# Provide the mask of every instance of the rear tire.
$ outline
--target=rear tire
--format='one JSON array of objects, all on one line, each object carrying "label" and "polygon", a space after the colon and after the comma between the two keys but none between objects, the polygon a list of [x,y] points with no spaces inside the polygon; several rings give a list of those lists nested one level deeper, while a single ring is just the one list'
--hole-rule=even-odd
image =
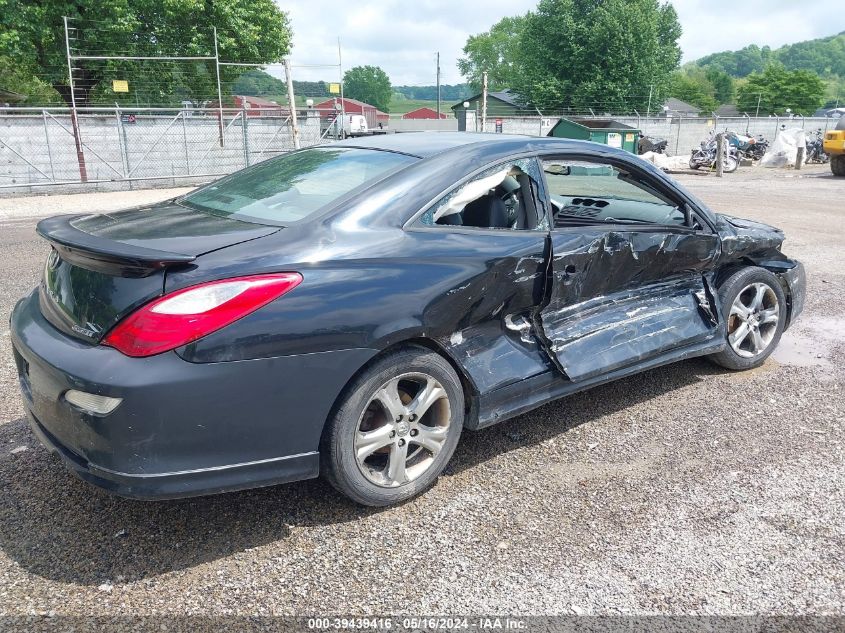
[{"label": "rear tire", "polygon": [[770,272],[760,267],[746,267],[736,271],[721,284],[718,291],[723,319],[726,325],[727,344],[724,350],[708,357],[715,363],[725,368],[737,371],[752,369],[760,366],[776,348],[783,332],[787,316],[787,305],[785,295],[777,278]]},{"label": "rear tire", "polygon": [[691,169],[695,170],[699,169],[700,165],[692,158],[690,158],[689,163],[690,170]]},{"label": "rear tire", "polygon": [[337,490],[358,503],[369,506],[386,506],[402,502],[423,492],[434,483],[452,457],[464,424],[464,397],[461,382],[452,366],[438,354],[421,348],[409,347],[392,352],[378,360],[358,376],[344,393],[340,405],[328,422],[320,446],[321,473]]},{"label": "rear tire", "polygon": [[845,154],[841,154],[839,155],[834,155],[830,157],[830,161],[831,169],[832,173],[836,176],[845,177]]},{"label": "rear tire", "polygon": [[731,173],[737,170],[739,163],[738,159],[732,156],[725,156],[723,164],[723,173]]}]

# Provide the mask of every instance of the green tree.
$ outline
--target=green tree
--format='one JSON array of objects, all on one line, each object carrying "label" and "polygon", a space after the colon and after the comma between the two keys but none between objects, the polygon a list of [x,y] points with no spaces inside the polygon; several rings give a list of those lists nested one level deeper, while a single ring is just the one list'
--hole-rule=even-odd
[{"label": "green tree", "polygon": [[[426,86],[393,86],[394,93],[402,94],[405,98],[415,100],[437,100],[437,87],[434,85]],[[455,85],[443,84],[440,87],[441,99],[444,101],[457,101],[465,99],[473,94],[472,88],[467,84],[459,84]]]},{"label": "green tree", "polygon": [[825,101],[822,107],[831,108],[845,107],[845,77],[833,76],[827,80],[825,97]]},{"label": "green tree", "polygon": [[702,69],[694,68],[672,72],[668,95],[701,108],[704,113],[708,113],[714,110],[718,105],[713,95],[715,90]]},{"label": "green tree", "polygon": [[712,54],[697,60],[696,65],[717,67],[734,77],[744,77],[754,72],[762,72],[769,63],[780,62],[789,70],[809,70],[825,77],[832,75],[845,76],[845,32],[832,36],[786,45],[773,50],[766,46],[761,48],[753,44],[736,51],[726,51]]},{"label": "green tree", "polygon": [[15,61],[8,57],[0,56],[0,88],[23,95],[26,99],[19,105],[38,104],[36,105],[61,104],[62,100],[60,96],[50,85],[39,78],[29,69],[23,68]]},{"label": "green tree", "polygon": [[656,0],[541,0],[536,11],[528,14],[520,40],[518,60],[519,66],[517,91],[540,109],[573,109],[581,111],[591,108],[597,112],[645,112],[651,92],[652,103],[658,103],[667,96],[670,74],[678,65],[681,53],[677,43],[681,30],[674,7]]},{"label": "green tree", "polygon": [[703,68],[693,64],[688,64],[672,73],[668,95],[699,107],[706,113],[713,111],[721,104],[732,102],[735,95],[734,80],[726,73],[718,67],[709,67]]},{"label": "green tree", "polygon": [[[212,27],[217,27],[220,58],[227,61],[260,64],[280,60],[289,50],[292,36],[287,16],[272,0],[184,0],[163,2],[157,0],[42,0],[0,0],[0,54],[16,59],[22,66],[37,68],[40,77],[52,85],[66,101],[70,102],[63,24],[63,16],[69,16],[75,52],[80,55],[122,56],[208,56],[213,54]],[[77,102],[84,105],[94,98],[130,100],[138,104],[142,97],[152,101],[187,94],[196,99],[216,97],[214,62],[181,63],[177,62],[141,62],[90,60],[76,60],[74,78]],[[245,70],[237,67],[222,67],[223,88],[228,93],[232,81]],[[111,79],[128,79],[133,94],[111,93]]]},{"label": "green tree", "polygon": [[504,18],[492,26],[489,31],[469,37],[463,49],[464,56],[457,61],[459,72],[465,77],[472,88],[477,91],[481,89],[483,71],[488,72],[488,90],[500,90],[514,87],[517,83],[519,69],[518,60],[518,46],[525,22],[524,16]]},{"label": "green tree", "polygon": [[733,102],[735,98],[736,92],[733,78],[723,70],[717,67],[706,67],[704,75],[713,88],[713,96],[717,104],[724,104]]},{"label": "green tree", "polygon": [[270,75],[262,70],[248,70],[240,75],[232,84],[232,93],[237,95],[264,96],[272,95],[273,96],[286,94],[287,89],[285,83],[279,79]]},{"label": "green tree", "polygon": [[330,97],[329,86],[325,81],[302,81],[294,80],[293,82],[295,94],[307,97],[326,98]]},{"label": "green tree", "polygon": [[810,115],[823,104],[826,85],[824,81],[811,71],[801,70],[789,71],[781,64],[775,63],[770,65],[761,73],[752,73],[738,89],[737,105],[741,111],[756,112],[759,98],[759,110],[761,115],[776,114],[783,114],[788,107],[796,114]]},{"label": "green tree", "polygon": [[383,112],[388,112],[392,93],[392,89],[388,75],[378,66],[357,66],[345,72],[343,79],[345,96],[373,105]]}]

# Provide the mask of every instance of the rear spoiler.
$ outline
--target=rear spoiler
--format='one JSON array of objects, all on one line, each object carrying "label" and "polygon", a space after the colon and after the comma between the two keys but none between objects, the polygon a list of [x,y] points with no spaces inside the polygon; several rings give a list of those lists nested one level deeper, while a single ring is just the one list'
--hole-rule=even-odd
[{"label": "rear spoiler", "polygon": [[55,216],[41,221],[36,225],[36,232],[42,237],[46,239],[64,260],[84,268],[109,274],[118,274],[131,277],[143,277],[171,265],[185,265],[195,260],[196,256],[147,248],[92,235],[73,226],[72,222],[87,215]]}]

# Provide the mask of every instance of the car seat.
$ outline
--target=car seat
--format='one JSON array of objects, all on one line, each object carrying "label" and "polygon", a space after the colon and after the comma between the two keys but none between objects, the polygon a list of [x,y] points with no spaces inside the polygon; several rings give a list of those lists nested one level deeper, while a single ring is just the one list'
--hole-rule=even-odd
[{"label": "car seat", "polygon": [[499,197],[494,194],[488,194],[473,201],[466,205],[462,213],[464,226],[470,226],[486,228],[508,228],[508,214],[507,209],[504,203]]}]

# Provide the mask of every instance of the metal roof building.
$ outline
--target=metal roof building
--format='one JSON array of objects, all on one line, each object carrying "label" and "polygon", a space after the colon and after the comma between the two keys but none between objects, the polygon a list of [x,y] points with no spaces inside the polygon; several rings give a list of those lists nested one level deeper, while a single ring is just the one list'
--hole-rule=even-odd
[{"label": "metal roof building", "polygon": [[402,119],[445,119],[447,118],[447,114],[441,112],[439,116],[434,109],[427,107],[421,107],[402,115]]}]

